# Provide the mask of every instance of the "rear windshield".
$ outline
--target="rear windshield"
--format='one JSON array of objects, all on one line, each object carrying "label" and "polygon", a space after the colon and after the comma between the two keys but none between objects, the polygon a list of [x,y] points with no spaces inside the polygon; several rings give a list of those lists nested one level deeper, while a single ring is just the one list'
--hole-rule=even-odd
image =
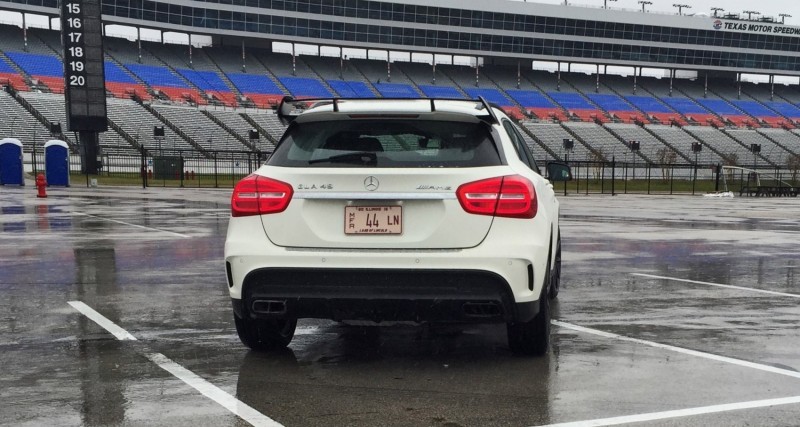
[{"label": "rear windshield", "polygon": [[500,165],[500,157],[491,136],[489,127],[482,123],[473,123],[442,121],[402,120],[351,120],[300,123],[291,126],[268,163],[275,166],[296,167],[380,167],[391,168],[420,167],[476,167]]}]

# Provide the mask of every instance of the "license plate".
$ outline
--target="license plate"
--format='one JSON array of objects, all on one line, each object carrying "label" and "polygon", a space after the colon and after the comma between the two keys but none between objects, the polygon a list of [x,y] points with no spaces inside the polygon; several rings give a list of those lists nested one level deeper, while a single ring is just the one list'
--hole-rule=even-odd
[{"label": "license plate", "polygon": [[345,220],[344,222],[345,234],[350,235],[368,234],[385,235],[397,235],[402,234],[402,206],[347,206],[345,209]]}]

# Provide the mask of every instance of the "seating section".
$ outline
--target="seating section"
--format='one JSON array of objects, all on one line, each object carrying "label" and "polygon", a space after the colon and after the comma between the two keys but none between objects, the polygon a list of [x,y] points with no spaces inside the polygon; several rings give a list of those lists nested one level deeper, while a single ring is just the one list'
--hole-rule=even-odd
[{"label": "seating section", "polygon": [[464,97],[455,87],[447,86],[420,85],[419,87],[427,97],[432,98],[443,98],[460,99],[464,99]]},{"label": "seating section", "polygon": [[[631,77],[536,71],[512,65],[485,65],[478,69],[470,66],[403,62],[289,54],[250,48],[246,56],[226,45],[189,49],[185,46],[142,41],[142,49],[129,40],[108,38],[105,44],[105,70],[109,120],[123,130],[119,133],[112,130],[100,136],[104,153],[134,153],[134,145],[196,151],[194,143],[208,150],[247,150],[248,131],[255,127],[267,133],[257,147],[272,151],[271,141],[279,139],[286,128],[272,111],[286,94],[301,98],[375,98],[482,98],[501,107],[509,116],[521,120],[521,125],[557,155],[564,158],[563,139],[577,139],[570,160],[595,160],[594,149],[608,158],[631,159],[624,141],[635,140],[643,144],[639,155],[658,162],[659,154],[672,149],[680,153],[678,162],[694,161],[691,143],[701,141],[705,149],[696,155],[699,163],[721,163],[724,156],[743,164],[785,164],[793,153],[800,153],[800,130],[789,131],[800,126],[800,96],[795,87],[769,86],[743,83],[739,88],[728,80],[715,79],[706,86],[696,80],[638,77],[635,83]],[[55,122],[65,123],[63,96],[54,93],[64,92],[63,69],[58,32],[40,29],[31,30],[27,44],[19,28],[0,25],[0,85],[12,85],[33,106],[34,114]],[[27,152],[50,132],[10,94],[0,95],[0,137],[14,136],[23,140]],[[165,127],[167,137],[160,141],[152,138],[152,127],[166,124],[143,106],[127,98],[135,97],[148,103],[171,124],[180,127],[181,133]],[[761,144],[762,152],[754,161],[748,145]],[[129,144],[122,135],[128,135],[138,143]]]},{"label": "seating section", "polygon": [[[749,147],[753,144],[757,144],[761,146],[760,156],[775,164],[786,164],[792,154],[785,149],[755,130],[743,129],[732,129],[726,131],[729,136],[741,142],[745,147]],[[739,159],[742,165],[753,161],[752,153],[747,157]]]},{"label": "seating section", "polygon": [[781,117],[776,112],[756,101],[752,100],[732,100],[731,102],[735,107],[749,115],[756,118],[764,125],[768,127],[779,127],[786,121]]},{"label": "seating section", "polygon": [[39,121],[34,118],[15,100],[9,94],[4,91],[0,90],[0,139],[9,138],[14,138],[18,139],[23,143],[23,152],[32,152],[35,146],[37,151],[41,151],[44,143],[50,139],[50,132]]},{"label": "seating section", "polygon": [[553,152],[560,156],[562,160],[566,158],[566,153],[563,147],[563,139],[572,139],[574,143],[573,149],[569,156],[569,160],[578,161],[586,161],[593,160],[593,155],[585,146],[578,141],[559,124],[547,123],[540,123],[529,121],[522,121],[521,124],[532,133]]},{"label": "seating section", "polygon": [[104,65],[106,85],[106,90],[112,94],[115,98],[130,98],[134,95],[144,100],[149,100],[152,98],[148,92],[146,87],[138,83],[131,75],[111,61],[105,61]]},{"label": "seating section", "polygon": [[225,105],[232,106],[237,106],[236,96],[218,74],[212,71],[200,71],[180,68],[176,70],[195,86],[204,92],[213,99]]},{"label": "seating section", "polygon": [[572,115],[577,117],[583,121],[599,121],[604,122],[608,121],[602,111],[599,110],[580,94],[572,92],[549,92],[548,95]]},{"label": "seating section", "polygon": [[202,148],[213,151],[218,150],[240,151],[248,149],[243,144],[232,135],[219,126],[199,110],[200,109],[168,105],[160,105],[158,104],[153,107],[162,115],[173,124],[179,125],[182,130]]},{"label": "seating section", "polygon": [[29,90],[28,86],[25,82],[24,77],[18,74],[16,70],[2,58],[0,58],[0,86],[10,85],[16,89],[25,91]]},{"label": "seating section", "polygon": [[419,98],[419,95],[411,85],[402,83],[374,83],[375,87],[383,97],[390,98]]},{"label": "seating section", "polygon": [[324,87],[320,81],[316,79],[305,77],[278,77],[281,82],[289,91],[294,97],[301,98],[331,98],[333,96],[328,89]]},{"label": "seating section", "polygon": [[[782,116],[788,118],[791,122],[800,124],[800,108],[792,104],[785,102],[781,102],[769,101],[764,103],[765,105],[778,113]],[[790,123],[786,123],[787,126],[792,126]]]},{"label": "seating section", "polygon": [[566,115],[561,107],[553,103],[545,96],[541,92],[530,90],[511,89],[506,91],[510,96],[526,110],[528,114],[532,114],[541,119],[548,119],[552,118],[560,121],[567,120]]},{"label": "seating section", "polygon": [[672,126],[662,125],[645,125],[645,127],[664,140],[669,142],[669,144],[680,152],[689,157],[692,162],[696,161],[700,164],[720,164],[724,162],[721,157],[713,151],[705,147],[699,152],[695,153],[692,149],[692,144],[700,141],[681,128]]},{"label": "seating section", "polygon": [[664,98],[658,99],[650,96],[634,95],[629,95],[624,97],[627,101],[642,111],[646,113],[649,119],[663,124],[672,124],[685,125],[686,123],[681,114],[666,104]]},{"label": "seating section", "polygon": [[610,114],[615,118],[623,122],[628,123],[640,122],[641,123],[649,123],[644,115],[639,112],[630,104],[616,94],[587,94],[587,97],[595,104]]},{"label": "seating section", "polygon": [[[108,119],[117,124],[140,145],[150,150],[156,150],[160,148],[166,155],[183,150],[191,150],[195,148],[143,107],[137,103],[130,100],[120,99],[109,99],[107,103]],[[163,127],[165,136],[161,141],[156,140],[153,131],[154,127]]]},{"label": "seating section", "polygon": [[726,101],[721,99],[705,99],[699,98],[697,102],[713,113],[721,117],[728,122],[736,126],[747,126],[758,127],[757,123],[741,111]]},{"label": "seating section", "polygon": [[245,114],[269,134],[274,140],[279,141],[286,129],[286,127],[279,119],[276,114],[269,112],[247,112]]},{"label": "seating section", "polygon": [[266,108],[277,105],[286,94],[268,77],[264,74],[227,73],[226,75],[229,79],[243,95],[253,101],[257,107]]},{"label": "seating section", "polygon": [[60,59],[53,55],[28,53],[22,52],[6,52],[7,56],[13,61],[26,73],[36,80],[47,86],[52,93],[64,93],[64,88],[63,65]]},{"label": "seating section", "polygon": [[341,98],[374,98],[375,96],[369,88],[364,82],[358,81],[327,80],[328,83]]},{"label": "seating section", "polygon": [[160,66],[137,64],[125,64],[125,67],[138,76],[143,81],[151,87],[167,96],[171,100],[184,102],[187,101],[199,104],[205,103],[200,94],[177,75],[172,73],[169,69]]}]

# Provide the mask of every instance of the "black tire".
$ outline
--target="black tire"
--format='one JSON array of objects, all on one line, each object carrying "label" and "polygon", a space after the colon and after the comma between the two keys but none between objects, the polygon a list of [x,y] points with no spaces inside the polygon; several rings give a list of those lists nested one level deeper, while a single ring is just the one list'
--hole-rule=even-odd
[{"label": "black tire", "polygon": [[527,322],[510,323],[507,325],[509,346],[513,353],[532,356],[543,356],[548,352],[550,341],[550,322],[551,320],[549,291],[550,273],[548,270],[545,280],[545,284],[539,299],[539,312],[534,318]]},{"label": "black tire", "polygon": [[240,318],[234,314],[234,319],[237,333],[242,343],[251,349],[257,351],[267,351],[285,348],[292,340],[295,332],[297,321],[296,319],[274,319],[264,320],[260,319]]},{"label": "black tire", "polygon": [[559,234],[557,242],[555,256],[555,260],[553,268],[551,273],[550,282],[549,299],[555,299],[558,295],[560,290],[561,276],[561,235],[559,230]]}]

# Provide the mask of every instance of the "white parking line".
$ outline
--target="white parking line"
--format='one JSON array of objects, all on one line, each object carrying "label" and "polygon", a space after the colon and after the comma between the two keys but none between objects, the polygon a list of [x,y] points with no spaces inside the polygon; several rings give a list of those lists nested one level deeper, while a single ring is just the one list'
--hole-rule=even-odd
[{"label": "white parking line", "polygon": [[69,301],[68,304],[93,321],[113,335],[119,340],[130,340],[135,341],[138,339],[93,309],[81,301]]},{"label": "white parking line", "polygon": [[731,289],[741,290],[766,294],[787,297],[800,298],[800,295],[796,294],[778,292],[758,289],[729,285],[685,279],[639,273],[631,273],[631,275],[650,278],[659,279],[689,283],[705,285]]},{"label": "white parking line", "polygon": [[[163,355],[159,353],[146,353],[146,357],[160,367],[210,399],[216,402],[240,418],[255,426],[276,427],[282,427],[281,424],[262,414],[253,408]],[[137,340],[135,337],[81,301],[69,301],[71,306],[115,336],[118,340]]]},{"label": "white parking line", "polygon": [[169,234],[183,238],[190,238],[190,236],[183,234],[174,232],[140,225],[129,223],[122,221],[111,219],[89,214],[77,212],[71,213],[74,215],[84,216],[105,221],[117,223],[133,227],[140,228],[148,230],[160,232]]},{"label": "white parking line", "polygon": [[579,332],[590,334],[607,338],[644,345],[652,347],[703,358],[758,370],[782,375],[800,379],[800,372],[783,369],[775,367],[717,355],[679,347],[629,337],[575,325],[555,320],[550,321],[554,325]]},{"label": "white parking line", "polygon": [[550,424],[543,427],[587,427],[608,426],[639,422],[643,422],[676,418],[748,409],[761,408],[774,406],[800,403],[800,396],[771,399],[709,406],[667,411],[600,419],[554,424]]}]

